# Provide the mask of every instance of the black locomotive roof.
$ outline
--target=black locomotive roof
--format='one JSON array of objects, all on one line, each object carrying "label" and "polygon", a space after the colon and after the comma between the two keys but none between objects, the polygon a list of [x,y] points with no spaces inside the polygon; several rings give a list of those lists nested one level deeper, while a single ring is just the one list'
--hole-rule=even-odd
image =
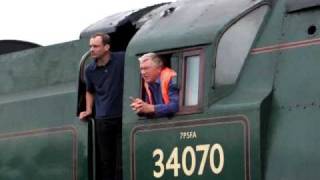
[{"label": "black locomotive roof", "polygon": [[5,54],[7,53],[19,51],[33,48],[40,47],[40,45],[30,42],[15,40],[0,40],[0,56],[1,54]]},{"label": "black locomotive roof", "polygon": [[103,19],[89,26],[82,31],[80,35],[80,38],[85,38],[97,32],[101,32],[110,34],[116,32],[117,28],[125,24],[130,23],[138,28],[142,25],[140,24],[136,24],[136,23],[140,18],[154,9],[168,3],[160,3],[162,4],[158,4],[140,9],[136,10],[132,10],[124,12],[117,13],[113,15],[106,17]]},{"label": "black locomotive roof", "polygon": [[320,5],[320,0],[288,0],[286,4],[287,12],[292,12],[299,11],[312,8],[319,7]]}]

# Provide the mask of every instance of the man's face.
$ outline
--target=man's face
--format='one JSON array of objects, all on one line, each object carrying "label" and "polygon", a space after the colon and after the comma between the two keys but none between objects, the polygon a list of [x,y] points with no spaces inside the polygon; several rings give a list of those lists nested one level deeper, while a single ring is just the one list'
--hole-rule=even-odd
[{"label": "man's face", "polygon": [[101,37],[100,36],[96,36],[96,37],[91,38],[89,44],[90,45],[90,49],[91,57],[95,59],[99,59],[103,57],[109,50],[109,45],[104,45]]},{"label": "man's face", "polygon": [[161,69],[161,67],[156,65],[154,62],[149,59],[146,60],[140,63],[140,71],[143,78],[147,83],[150,83],[155,82],[160,75]]}]

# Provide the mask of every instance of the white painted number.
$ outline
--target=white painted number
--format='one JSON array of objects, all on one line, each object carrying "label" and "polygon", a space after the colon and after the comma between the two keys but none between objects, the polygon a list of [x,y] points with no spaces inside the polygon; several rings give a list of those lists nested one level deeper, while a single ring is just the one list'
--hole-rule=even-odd
[{"label": "white painted number", "polygon": [[200,165],[198,172],[198,175],[202,175],[204,170],[204,169],[207,159],[210,146],[211,145],[207,144],[205,145],[197,145],[196,147],[196,151],[203,151],[202,159]]},{"label": "white painted number", "polygon": [[[196,165],[196,157],[194,149],[190,146],[188,146],[183,150],[182,157],[182,168],[185,174],[185,175],[190,176],[192,175],[195,169]],[[189,168],[187,166],[187,156],[189,153],[191,160],[190,162],[191,164]]]},{"label": "white painted number", "polygon": [[[210,144],[204,144],[196,146],[196,151],[194,149],[192,146],[188,146],[183,149],[181,159],[181,165],[179,162],[179,151],[178,147],[174,147],[168,159],[165,164],[165,166],[163,162],[164,158],[164,152],[160,149],[155,149],[153,152],[153,158],[158,157],[155,163],[155,170],[153,170],[153,174],[155,178],[161,178],[164,174],[166,170],[173,170],[173,176],[178,178],[179,174],[179,170],[182,165],[182,170],[185,176],[189,176],[193,175],[196,168],[196,152],[200,152],[202,152],[202,156],[198,170],[197,174],[200,176],[204,173],[206,163],[209,155],[209,163],[213,174],[217,175],[221,173],[223,169],[224,165],[224,152],[222,146],[219,144],[215,144],[211,146]],[[218,153],[219,157],[219,161],[215,161],[215,154]]]},{"label": "white painted number", "polygon": [[175,147],[172,152],[167,162],[166,163],[166,170],[173,170],[174,172],[174,177],[178,177],[178,173],[180,168],[181,168],[181,166],[178,162],[178,149],[179,148]]},{"label": "white painted number", "polygon": [[158,172],[154,170],[153,173],[154,177],[159,178],[161,178],[163,176],[164,172],[164,166],[162,162],[164,158],[164,155],[162,150],[160,149],[155,149],[153,152],[153,157],[158,156],[159,156],[158,160],[155,162],[155,166],[158,167],[159,167],[159,171]]},{"label": "white painted number", "polygon": [[[213,173],[218,174],[222,171],[224,164],[224,153],[222,148],[220,144],[214,144],[211,149],[210,154],[210,165]],[[219,164],[217,168],[214,161],[214,155],[217,150],[219,154],[220,163],[219,161]]]}]

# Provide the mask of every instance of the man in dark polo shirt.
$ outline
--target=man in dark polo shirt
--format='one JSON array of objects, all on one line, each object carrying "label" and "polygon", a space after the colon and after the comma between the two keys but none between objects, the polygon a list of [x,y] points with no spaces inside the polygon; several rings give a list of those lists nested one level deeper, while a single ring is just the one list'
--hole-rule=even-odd
[{"label": "man in dark polo shirt", "polygon": [[80,113],[79,118],[83,120],[92,115],[93,109],[93,104],[94,102],[95,114],[94,116],[95,120],[96,142],[97,158],[97,174],[98,180],[114,180],[116,172],[116,157],[122,157],[115,154],[121,152],[121,149],[117,149],[117,141],[122,142],[116,138],[121,136],[121,127],[122,105],[123,82],[124,60],[124,53],[114,53],[110,52],[110,38],[108,35],[101,33],[97,33],[90,38],[90,49],[93,60],[86,68],[85,72],[86,82],[86,110]]}]

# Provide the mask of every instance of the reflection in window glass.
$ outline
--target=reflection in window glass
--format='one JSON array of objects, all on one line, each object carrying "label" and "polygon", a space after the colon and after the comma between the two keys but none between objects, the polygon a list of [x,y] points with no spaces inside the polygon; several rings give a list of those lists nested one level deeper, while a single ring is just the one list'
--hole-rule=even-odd
[{"label": "reflection in window glass", "polygon": [[176,74],[179,74],[179,57],[177,56],[172,56],[170,60],[171,64],[171,68],[178,73]]},{"label": "reflection in window glass", "polygon": [[190,57],[186,57],[186,74],[185,85],[184,104],[186,106],[198,105],[199,84],[199,71],[200,61],[199,56],[188,56]]},{"label": "reflection in window glass", "polygon": [[260,26],[269,7],[265,5],[255,10],[244,17],[237,22],[228,29],[224,34],[220,40],[217,51],[216,65],[215,76],[215,86],[218,87],[220,86],[234,84],[237,79],[240,72],[245,59],[248,54]]}]

